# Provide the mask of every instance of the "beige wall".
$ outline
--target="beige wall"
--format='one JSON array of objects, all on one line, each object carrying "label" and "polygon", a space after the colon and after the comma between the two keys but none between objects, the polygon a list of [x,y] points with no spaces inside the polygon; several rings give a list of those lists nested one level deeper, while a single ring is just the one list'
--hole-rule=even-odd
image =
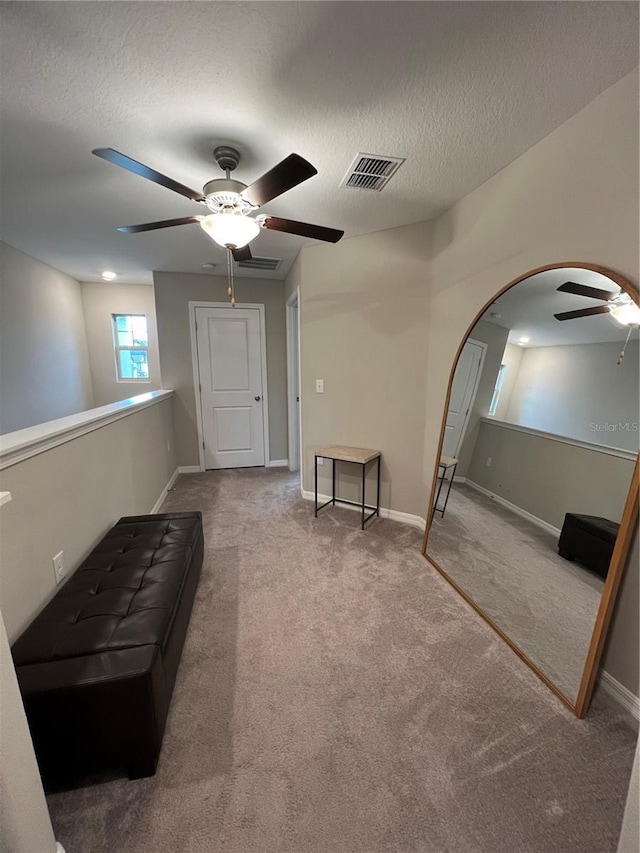
[{"label": "beige wall", "polygon": [[[84,283],[80,285],[95,401],[95,406],[101,406],[153,390],[162,389],[158,349],[153,286],[118,283]],[[118,382],[116,376],[112,319],[112,314],[142,314],[146,316],[149,339],[148,357],[150,381]]]},{"label": "beige wall", "polygon": [[49,816],[9,647],[1,612],[0,614],[0,850],[10,853],[55,853],[56,846]]},{"label": "beige wall", "polygon": [[497,325],[480,320],[475,325],[469,337],[480,342],[488,344],[477,392],[470,415],[464,439],[458,455],[460,461],[456,470],[456,476],[465,477],[472,458],[480,427],[480,419],[488,414],[509,331]]},{"label": "beige wall", "polygon": [[301,285],[302,280],[301,267],[301,254],[298,254],[285,280],[284,287],[284,294],[285,304],[293,296]]},{"label": "beige wall", "polygon": [[[379,449],[382,453],[382,477],[381,504],[403,512],[426,514],[426,484],[421,475],[421,459],[424,433],[425,368],[427,356],[430,225],[424,223],[351,238],[335,245],[311,247],[301,252],[301,395],[304,451],[302,461],[304,488],[313,490],[313,453],[321,445],[340,444]],[[344,464],[342,497],[355,498],[359,474]],[[330,494],[330,465],[323,466],[319,489]],[[315,393],[315,378],[324,378],[324,394]]]},{"label": "beige wall", "polygon": [[603,668],[614,678],[628,689],[636,697],[640,696],[640,667],[638,663],[638,650],[640,646],[640,621],[638,615],[638,604],[640,600],[640,552],[637,532],[629,554],[606,647],[603,656]]},{"label": "beige wall", "polygon": [[10,642],[14,640],[56,591],[51,557],[63,549],[67,564],[73,571],[110,526],[122,515],[149,513],[176,468],[173,442],[172,401],[171,397],[3,470],[0,479],[2,490],[11,492],[13,500],[3,506],[0,516],[0,565],[1,569],[0,604]]},{"label": "beige wall", "polygon": [[4,434],[91,408],[94,402],[79,283],[68,276],[22,253],[5,243],[0,243],[0,433]]},{"label": "beige wall", "polygon": [[[504,285],[536,267],[552,263],[584,261],[608,266],[638,282],[638,85],[636,72],[619,82],[434,222],[344,240],[334,246],[309,247],[301,251],[302,410],[306,489],[312,489],[312,450],[320,444],[337,441],[381,448],[384,460],[383,505],[425,517],[434,469],[447,387],[455,353],[475,317]],[[619,667],[638,670],[638,650],[622,640],[637,631],[638,599],[619,609],[606,664],[616,672],[623,657],[632,659]],[[314,377],[326,378],[325,395],[314,394]],[[637,564],[629,564],[629,574],[638,573]]]},{"label": "beige wall", "polygon": [[[188,308],[189,301],[228,303],[226,277],[206,275],[164,272],[154,272],[154,283],[160,356],[163,384],[175,391],[174,404],[175,429],[178,465],[191,466],[199,464],[196,418],[196,408]],[[284,287],[283,281],[260,279],[235,278],[235,286],[238,303],[261,303],[265,305],[270,454],[272,460],[287,459],[286,338]]]},{"label": "beige wall", "polygon": [[[467,475],[471,481],[559,529],[563,524],[565,513],[570,512],[603,516],[619,523],[632,478],[635,461],[506,427],[494,422],[482,421],[473,457]],[[486,466],[487,458],[491,458],[491,467]]]}]

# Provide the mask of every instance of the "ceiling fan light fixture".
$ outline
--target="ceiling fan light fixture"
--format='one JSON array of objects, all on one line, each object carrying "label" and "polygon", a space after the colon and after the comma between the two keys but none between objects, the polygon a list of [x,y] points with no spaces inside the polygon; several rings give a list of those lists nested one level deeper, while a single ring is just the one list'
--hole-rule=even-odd
[{"label": "ceiling fan light fixture", "polygon": [[628,300],[622,301],[618,304],[610,308],[610,314],[616,322],[625,327],[634,326],[640,326],[640,307],[633,302],[629,297]]},{"label": "ceiling fan light fixture", "polygon": [[211,214],[202,218],[200,224],[209,237],[221,247],[230,247],[238,249],[245,246],[260,233],[260,225],[253,219],[233,212]]}]

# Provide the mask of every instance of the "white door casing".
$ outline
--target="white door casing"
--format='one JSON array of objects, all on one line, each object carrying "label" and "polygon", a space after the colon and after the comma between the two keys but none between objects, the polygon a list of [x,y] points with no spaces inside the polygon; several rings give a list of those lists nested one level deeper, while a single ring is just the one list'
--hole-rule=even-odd
[{"label": "white door casing", "polygon": [[442,456],[457,457],[459,453],[475,398],[484,361],[486,350],[485,344],[468,339],[465,344],[458,360],[452,384],[442,449]]},{"label": "white door casing", "polygon": [[300,470],[300,450],[301,442],[300,431],[300,387],[299,378],[300,374],[299,327],[299,287],[295,293],[287,302],[286,326],[287,330],[287,363],[288,385],[288,452],[289,470],[293,472]]},{"label": "white door casing", "polygon": [[195,329],[204,469],[261,466],[265,464],[265,420],[263,373],[263,344],[260,312],[257,307],[199,306],[195,308]]}]

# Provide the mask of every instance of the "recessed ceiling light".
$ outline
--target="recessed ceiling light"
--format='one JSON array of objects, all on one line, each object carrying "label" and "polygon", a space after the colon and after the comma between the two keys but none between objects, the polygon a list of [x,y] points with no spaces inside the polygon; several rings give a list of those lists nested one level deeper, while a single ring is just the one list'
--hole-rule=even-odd
[{"label": "recessed ceiling light", "polygon": [[113,280],[117,277],[116,273],[110,270],[106,270],[101,273],[102,278],[107,281],[109,281]]},{"label": "recessed ceiling light", "polygon": [[202,265],[202,269],[210,270],[215,268],[217,264],[213,263],[205,263],[203,264]]},{"label": "recessed ceiling light", "polygon": [[530,338],[526,337],[522,337],[518,339],[518,343],[519,345],[523,345],[529,342]]},{"label": "recessed ceiling light", "polygon": [[491,312],[490,315],[490,317],[497,319],[502,317],[501,313],[497,312]]}]

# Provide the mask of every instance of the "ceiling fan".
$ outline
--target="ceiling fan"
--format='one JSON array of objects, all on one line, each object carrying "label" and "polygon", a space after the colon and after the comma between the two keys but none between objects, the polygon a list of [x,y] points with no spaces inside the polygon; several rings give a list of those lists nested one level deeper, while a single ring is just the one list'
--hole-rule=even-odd
[{"label": "ceiling fan", "polygon": [[558,291],[604,301],[606,304],[558,313],[554,315],[557,320],[562,321],[600,314],[610,314],[619,323],[624,326],[635,327],[640,326],[640,308],[626,292],[621,290],[617,293],[569,281],[556,288]]},{"label": "ceiling fan", "polygon": [[202,192],[198,192],[111,148],[96,148],[91,153],[105,160],[203,205],[210,211],[207,215],[197,215],[137,225],[118,227],[118,232],[137,233],[175,226],[198,223],[217,244],[229,250],[235,261],[247,260],[252,257],[249,244],[263,228],[335,243],[342,238],[344,231],[264,214],[254,217],[252,213],[266,203],[317,174],[315,167],[294,152],[248,186],[230,177],[240,160],[240,152],[229,146],[217,146],[214,151],[214,159],[227,176],[211,180],[204,185]]}]

